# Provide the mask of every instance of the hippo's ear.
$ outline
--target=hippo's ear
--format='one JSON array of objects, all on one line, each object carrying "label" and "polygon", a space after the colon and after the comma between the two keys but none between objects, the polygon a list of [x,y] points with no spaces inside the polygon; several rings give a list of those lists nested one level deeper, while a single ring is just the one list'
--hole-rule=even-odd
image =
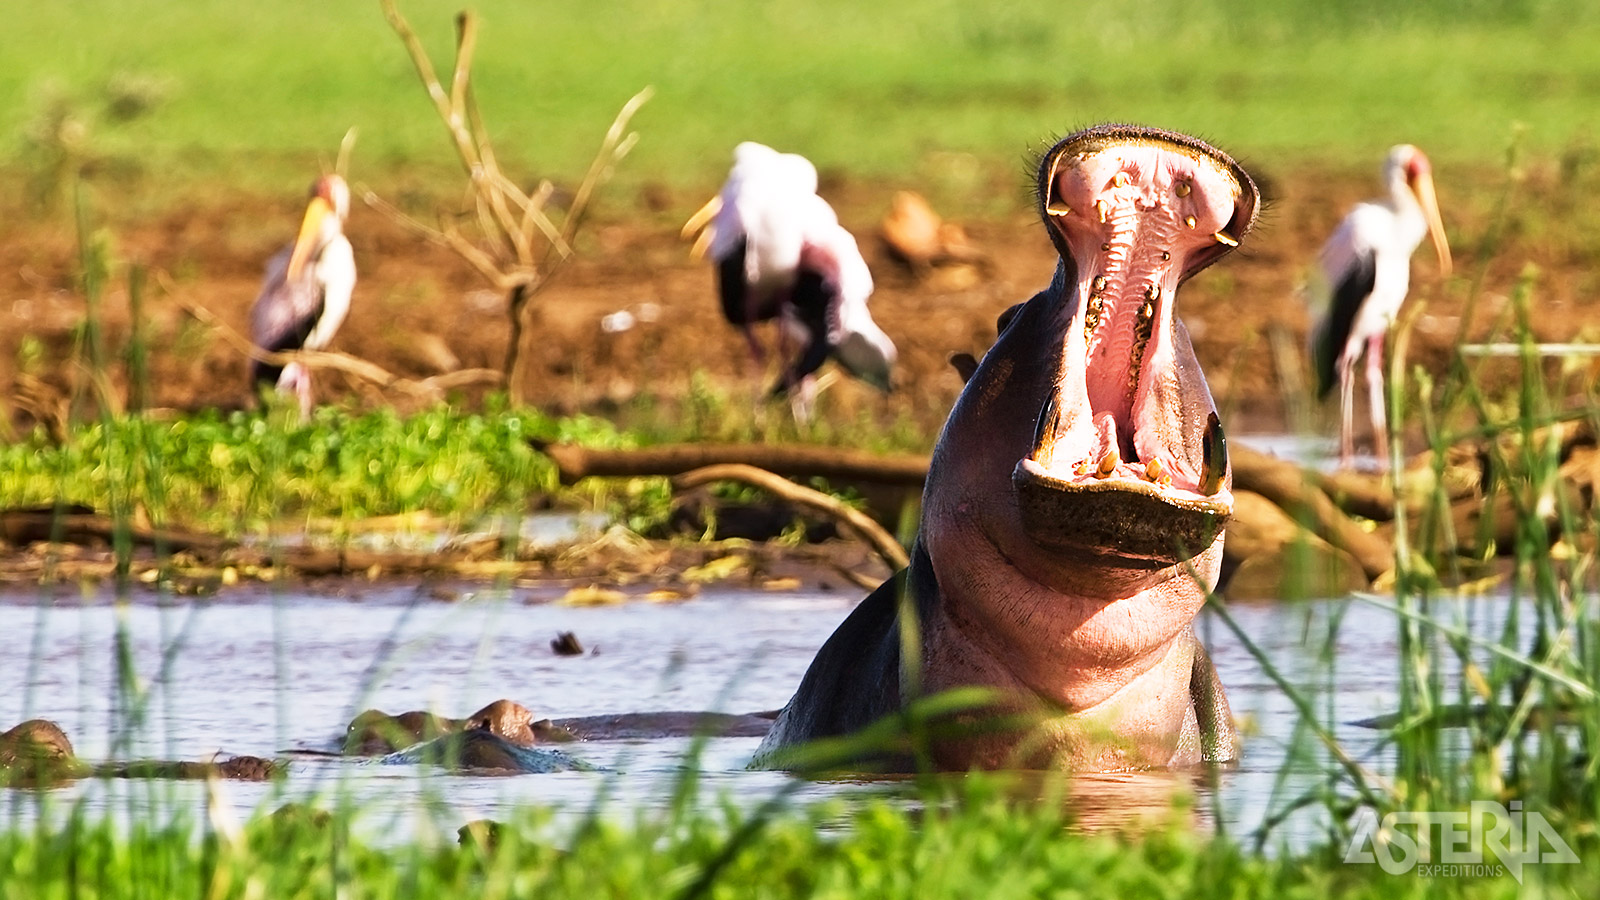
[{"label": "hippo's ear", "polygon": [[978,361],[972,354],[964,352],[956,352],[949,356],[948,361],[956,370],[964,383],[969,382],[978,367]]},{"label": "hippo's ear", "polygon": [[1004,310],[997,318],[996,327],[997,335],[1004,332],[1025,304],[1020,302]]}]

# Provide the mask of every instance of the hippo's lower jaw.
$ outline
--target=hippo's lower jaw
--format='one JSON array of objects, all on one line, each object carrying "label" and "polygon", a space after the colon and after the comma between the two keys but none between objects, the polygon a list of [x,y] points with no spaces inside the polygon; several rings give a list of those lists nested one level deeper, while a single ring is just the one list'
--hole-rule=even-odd
[{"label": "hippo's lower jaw", "polygon": [[1213,543],[1231,516],[1231,505],[1211,498],[1181,494],[1147,482],[1119,479],[1069,480],[1051,474],[1030,458],[1017,463],[1012,478],[1024,530],[1035,543],[1048,550],[1100,557],[1115,557],[1124,565],[1140,568],[1164,568],[1192,558]]}]

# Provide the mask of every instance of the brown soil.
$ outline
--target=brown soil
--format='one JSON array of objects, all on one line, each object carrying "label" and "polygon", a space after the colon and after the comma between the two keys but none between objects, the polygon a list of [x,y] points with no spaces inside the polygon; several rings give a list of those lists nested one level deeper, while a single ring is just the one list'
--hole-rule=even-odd
[{"label": "brown soil", "polygon": [[[527,338],[529,398],[550,411],[615,413],[643,394],[671,401],[684,395],[695,372],[703,372],[732,397],[748,396],[755,374],[745,344],[718,316],[709,266],[692,262],[676,228],[704,198],[656,187],[639,193],[637,218],[617,217],[622,197],[583,234],[579,257],[539,296]],[[962,384],[946,359],[957,350],[980,354],[995,336],[995,316],[1046,284],[1054,254],[1036,218],[1025,212],[961,223],[983,262],[914,273],[890,257],[875,232],[893,194],[890,186],[831,178],[823,190],[861,241],[878,283],[871,308],[900,348],[899,388],[886,399],[855,383],[832,387],[828,399],[835,410],[888,423],[910,419],[932,435]],[[153,274],[144,301],[150,347],[150,407],[239,406],[247,401],[244,356],[185,311],[178,301],[203,307],[243,333],[264,260],[292,234],[299,197],[221,196],[144,219],[110,222],[115,258],[145,263]],[[1274,365],[1273,343],[1298,354],[1307,322],[1296,290],[1320,243],[1351,203],[1375,191],[1371,174],[1304,172],[1263,178],[1270,203],[1244,248],[1185,287],[1179,306],[1231,432],[1281,430],[1298,387]],[[1440,193],[1456,250],[1457,276],[1445,284],[1422,252],[1414,268],[1413,297],[1429,301],[1412,349],[1414,360],[1442,367],[1473,277],[1484,277],[1473,333],[1480,336],[1505,309],[1517,274],[1528,261],[1542,268],[1534,330],[1546,341],[1600,336],[1596,234],[1552,229],[1573,207],[1554,172],[1532,171],[1524,183],[1502,245],[1487,266],[1477,246],[1491,227],[1502,175],[1453,179],[1441,173]],[[358,202],[348,227],[361,273],[351,314],[332,347],[418,379],[460,367],[499,368],[506,348],[505,300],[451,252],[421,242]],[[46,352],[32,373],[59,391],[69,385],[75,334],[85,319],[85,303],[75,284],[76,240],[64,217],[16,214],[0,223],[0,384],[12,386],[13,422],[26,424],[40,388],[18,392],[19,351],[27,335],[38,339]],[[101,305],[110,360],[118,360],[128,334],[128,290],[115,276]],[[319,398],[406,403],[337,372],[322,372],[317,379]],[[600,330],[603,315],[657,303],[661,318],[613,336]],[[113,381],[122,386],[122,367],[113,363]]]}]

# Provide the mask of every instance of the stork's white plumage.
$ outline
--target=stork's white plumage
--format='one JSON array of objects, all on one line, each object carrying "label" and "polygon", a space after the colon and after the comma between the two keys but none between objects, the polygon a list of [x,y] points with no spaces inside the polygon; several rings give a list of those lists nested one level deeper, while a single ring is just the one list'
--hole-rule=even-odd
[{"label": "stork's white plumage", "polygon": [[752,329],[757,323],[774,320],[802,348],[785,369],[773,393],[802,392],[802,411],[812,384],[812,374],[832,355],[852,374],[887,391],[895,355],[894,345],[874,322],[866,306],[873,289],[872,277],[853,236],[839,224],[833,208],[817,194],[817,171],[807,159],[748,141],[735,147],[733,166],[720,194],[693,216],[684,229],[685,237],[703,229],[695,245],[695,255],[708,254],[718,269],[719,293],[725,318],[744,332],[758,358],[762,352]]},{"label": "stork's white plumage", "polygon": [[1409,288],[1410,258],[1425,236],[1431,238],[1444,276],[1451,272],[1451,258],[1437,205],[1429,160],[1417,147],[1400,144],[1391,149],[1381,170],[1387,197],[1358,204],[1341,223],[1320,252],[1321,283],[1314,290],[1323,310],[1310,335],[1311,356],[1319,381],[1319,395],[1325,396],[1337,379],[1340,389],[1341,417],[1340,444],[1341,461],[1348,464],[1353,457],[1353,385],[1355,364],[1364,352],[1374,439],[1378,451],[1388,443],[1383,395],[1383,343]]},{"label": "stork's white plumage", "polygon": [[[257,346],[270,352],[323,349],[331,340],[347,315],[357,274],[352,249],[342,230],[349,213],[349,191],[343,177],[328,174],[315,182],[296,240],[269,260],[262,288],[251,310],[251,337]],[[253,360],[251,367],[251,385],[273,384],[281,391],[297,394],[303,416],[309,415],[312,400],[309,370],[299,362],[280,367]]]}]

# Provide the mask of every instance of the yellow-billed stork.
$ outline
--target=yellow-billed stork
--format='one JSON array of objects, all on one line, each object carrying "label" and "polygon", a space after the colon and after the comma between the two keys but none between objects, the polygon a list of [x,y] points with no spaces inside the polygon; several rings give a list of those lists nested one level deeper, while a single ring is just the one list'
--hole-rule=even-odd
[{"label": "yellow-billed stork", "polygon": [[[326,175],[314,182],[297,238],[268,261],[264,283],[251,311],[251,337],[256,346],[270,352],[324,349],[346,317],[357,275],[351,245],[343,233],[343,224],[349,215],[350,190],[340,175]],[[309,416],[312,400],[309,369],[297,362],[282,367],[252,360],[250,378],[256,388],[272,383],[278,390],[297,394],[303,416]]]},{"label": "yellow-billed stork", "polygon": [[1310,334],[1310,352],[1318,380],[1319,396],[1326,396],[1337,379],[1341,405],[1340,458],[1347,465],[1352,459],[1354,446],[1352,420],[1354,366],[1364,351],[1375,447],[1380,455],[1388,440],[1383,389],[1383,342],[1409,290],[1410,258],[1425,236],[1431,238],[1443,275],[1451,273],[1451,257],[1436,200],[1429,160],[1420,149],[1405,143],[1391,148],[1381,172],[1387,197],[1355,205],[1323,247],[1320,256],[1322,282],[1315,298],[1324,309]]},{"label": "yellow-billed stork", "polygon": [[752,326],[777,319],[784,334],[800,345],[772,391],[776,396],[799,390],[801,412],[808,408],[814,373],[832,356],[851,374],[883,390],[889,390],[896,349],[866,308],[873,289],[872,276],[852,235],[840,225],[831,206],[817,194],[816,168],[802,156],[780,152],[759,143],[744,142],[735,147],[733,166],[721,192],[692,217],[683,229],[686,237],[700,231],[694,254],[709,256],[717,268],[719,294],[725,319],[743,331],[758,359],[763,353]]}]

